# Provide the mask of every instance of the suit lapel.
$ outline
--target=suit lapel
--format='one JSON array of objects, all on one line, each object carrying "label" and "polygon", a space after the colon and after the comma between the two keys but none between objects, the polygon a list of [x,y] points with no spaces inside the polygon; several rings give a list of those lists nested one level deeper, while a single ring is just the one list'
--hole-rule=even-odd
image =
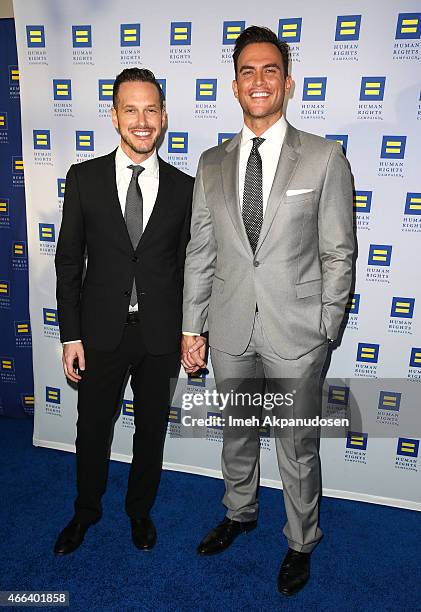
[{"label": "suit lapel", "polygon": [[273,222],[275,216],[300,159],[300,141],[298,132],[295,128],[288,124],[274,179],[268,200],[256,252],[257,253],[261,246]]},{"label": "suit lapel", "polygon": [[136,253],[145,245],[149,239],[149,236],[154,234],[155,228],[159,227],[163,215],[167,213],[168,207],[167,209],[168,203],[173,195],[174,183],[172,176],[168,171],[167,164],[158,156],[159,168],[159,182],[158,191],[154,206],[146,227],[144,229],[142,236],[136,249]]},{"label": "suit lapel", "polygon": [[108,203],[112,219],[115,225],[115,232],[116,236],[120,236],[126,250],[133,251],[133,249],[127,229],[126,223],[124,218],[119,200],[116,181],[116,177],[115,158],[116,150],[106,157],[106,162],[104,176],[105,196]]},{"label": "suit lapel", "polygon": [[250,256],[253,255],[242,218],[239,200],[239,158],[241,139],[241,131],[228,144],[226,148],[226,152],[221,164],[222,178],[222,182],[226,205],[233,224],[242,242]]}]

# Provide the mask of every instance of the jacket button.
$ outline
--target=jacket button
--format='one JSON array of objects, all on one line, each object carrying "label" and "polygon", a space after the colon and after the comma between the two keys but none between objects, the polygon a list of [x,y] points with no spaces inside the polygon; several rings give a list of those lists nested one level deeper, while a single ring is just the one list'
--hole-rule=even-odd
[{"label": "jacket button", "polygon": [[127,298],[128,297],[131,295],[131,291],[125,291],[124,294]]},{"label": "jacket button", "polygon": [[137,256],[135,256],[132,258],[132,262],[137,263],[139,260]]},{"label": "jacket button", "polygon": [[255,260],[253,263],[254,267],[259,267],[260,263],[259,261]]}]

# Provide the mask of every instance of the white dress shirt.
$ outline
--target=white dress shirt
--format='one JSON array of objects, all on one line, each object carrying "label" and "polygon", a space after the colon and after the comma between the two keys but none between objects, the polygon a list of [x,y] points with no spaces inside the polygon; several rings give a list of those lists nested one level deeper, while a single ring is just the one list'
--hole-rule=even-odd
[{"label": "white dress shirt", "polygon": [[[143,202],[143,230],[144,232],[154,207],[158,192],[159,182],[159,166],[157,154],[155,149],[152,155],[140,164],[136,164],[127,156],[119,145],[116,152],[115,161],[116,182],[120,206],[124,217],[127,193],[132,175],[132,170],[127,166],[132,165],[141,165],[144,169],[137,179],[142,192]],[[129,312],[133,312],[138,310],[138,303],[133,306],[129,306]],[[67,344],[74,342],[78,342],[81,340],[75,340],[62,343]]]},{"label": "white dress shirt", "polygon": [[[282,115],[281,118],[260,136],[265,139],[258,149],[261,156],[262,164],[263,212],[265,214],[267,203],[272,186],[281,151],[285,136],[287,125],[285,118]],[[247,163],[252,147],[252,139],[257,137],[245,124],[242,129],[240,146],[239,169],[239,193],[240,207],[242,210],[245,178]]]}]

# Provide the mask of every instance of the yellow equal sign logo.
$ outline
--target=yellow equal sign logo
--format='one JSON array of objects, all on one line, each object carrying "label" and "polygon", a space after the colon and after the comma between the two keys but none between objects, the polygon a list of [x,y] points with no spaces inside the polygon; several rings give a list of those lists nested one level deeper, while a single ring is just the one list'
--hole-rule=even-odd
[{"label": "yellow equal sign logo", "polygon": [[332,390],[332,394],[331,396],[333,400],[341,402],[345,401],[345,398],[346,394],[345,389],[335,388]]},{"label": "yellow equal sign logo", "polygon": [[200,95],[203,96],[212,96],[213,94],[213,87],[214,87],[212,83],[200,83],[199,86]]},{"label": "yellow equal sign logo", "polygon": [[353,445],[358,446],[363,446],[364,444],[364,437],[362,436],[356,435],[354,434],[350,436],[350,440]]},{"label": "yellow equal sign logo", "polygon": [[184,148],[184,137],[172,137],[171,144],[171,145],[173,149],[177,149]]},{"label": "yellow equal sign logo", "polygon": [[173,36],[174,40],[179,41],[183,41],[188,39],[188,28],[186,27],[174,27],[173,32]]},{"label": "yellow equal sign logo", "polygon": [[241,33],[242,31],[242,27],[238,25],[228,25],[226,28],[226,39],[229,40],[236,40]]},{"label": "yellow equal sign logo", "polygon": [[410,311],[412,304],[409,302],[398,301],[396,302],[395,303],[395,312],[400,313],[404,313],[408,314]]},{"label": "yellow equal sign logo", "polygon": [[8,211],[8,205],[7,201],[3,201],[5,200],[1,201],[0,202],[0,213],[7,213]]},{"label": "yellow equal sign logo", "polygon": [[320,95],[322,91],[322,82],[311,82],[307,84],[307,95],[314,95],[312,96]]},{"label": "yellow equal sign logo", "polygon": [[123,41],[126,42],[135,42],[137,41],[137,37],[138,31],[134,28],[124,28],[123,31]]},{"label": "yellow equal sign logo", "polygon": [[75,41],[77,43],[88,43],[89,41],[89,30],[85,29],[76,29],[74,33]]},{"label": "yellow equal sign logo", "polygon": [[29,39],[30,43],[42,43],[42,38],[43,34],[42,30],[36,29],[29,29]]},{"label": "yellow equal sign logo", "polygon": [[17,255],[23,255],[24,253],[24,247],[23,243],[15,243],[14,246],[14,254]]},{"label": "yellow equal sign logo", "polygon": [[15,159],[14,162],[14,170],[17,171],[23,171],[24,167],[23,159]]},{"label": "yellow equal sign logo", "polygon": [[295,37],[297,32],[298,24],[299,23],[284,23],[282,26],[282,37],[285,38]]},{"label": "yellow equal sign logo", "polygon": [[361,357],[368,359],[373,359],[375,355],[375,349],[374,347],[362,346],[361,351]]},{"label": "yellow equal sign logo", "polygon": [[386,140],[386,142],[385,149],[386,153],[398,153],[398,155],[401,151],[402,142],[400,141]]},{"label": "yellow equal sign logo", "polygon": [[6,118],[5,114],[0,114],[0,127],[4,127],[6,123]]},{"label": "yellow equal sign logo", "polygon": [[34,406],[34,396],[32,395],[24,395],[23,398],[24,404],[27,406]]},{"label": "yellow equal sign logo", "polygon": [[8,283],[2,282],[0,282],[0,294],[8,294],[9,292],[9,287]]},{"label": "yellow equal sign logo", "polygon": [[18,334],[25,333],[29,333],[29,324],[27,323],[17,323],[16,326],[16,330]]},{"label": "yellow equal sign logo", "polygon": [[369,81],[371,82],[366,81],[368,82],[365,82],[364,93],[367,96],[378,96],[380,93],[381,83],[379,82]]},{"label": "yellow equal sign logo", "polygon": [[372,252],[372,260],[376,261],[380,261],[384,262],[387,261],[388,251],[389,250],[384,249],[374,248]]},{"label": "yellow equal sign logo", "polygon": [[352,20],[344,21],[341,20],[340,27],[340,34],[341,36],[354,35],[356,32],[357,25],[357,21],[356,20]]},{"label": "yellow equal sign logo", "polygon": [[13,368],[13,363],[11,359],[4,358],[3,357],[1,361],[2,369],[5,370],[12,370]]},{"label": "yellow equal sign logo", "polygon": [[365,208],[367,204],[368,199],[368,195],[364,194],[365,195],[358,194],[354,194],[354,207],[358,209],[359,208]]},{"label": "yellow equal sign logo", "polygon": [[15,68],[12,68],[10,72],[10,77],[12,81],[19,81],[19,77],[20,77],[19,73],[19,69]]},{"label": "yellow equal sign logo", "polygon": [[414,18],[410,19],[406,18],[408,19],[402,19],[401,24],[401,30],[400,28],[401,33],[406,34],[413,33],[417,33],[419,22],[418,18]]},{"label": "yellow equal sign logo", "polygon": [[69,87],[68,83],[56,83],[55,88],[56,86],[56,95],[59,96],[68,96],[69,92]]}]

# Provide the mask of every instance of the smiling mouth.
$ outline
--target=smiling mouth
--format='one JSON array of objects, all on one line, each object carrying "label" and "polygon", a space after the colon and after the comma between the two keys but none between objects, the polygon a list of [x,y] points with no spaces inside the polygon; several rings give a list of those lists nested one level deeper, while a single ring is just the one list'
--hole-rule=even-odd
[{"label": "smiling mouth", "polygon": [[251,95],[252,98],[265,98],[269,97],[270,94],[267,92],[253,92]]},{"label": "smiling mouth", "polygon": [[152,131],[150,130],[131,130],[131,132],[134,136],[142,138],[146,138],[151,136],[152,135]]}]

